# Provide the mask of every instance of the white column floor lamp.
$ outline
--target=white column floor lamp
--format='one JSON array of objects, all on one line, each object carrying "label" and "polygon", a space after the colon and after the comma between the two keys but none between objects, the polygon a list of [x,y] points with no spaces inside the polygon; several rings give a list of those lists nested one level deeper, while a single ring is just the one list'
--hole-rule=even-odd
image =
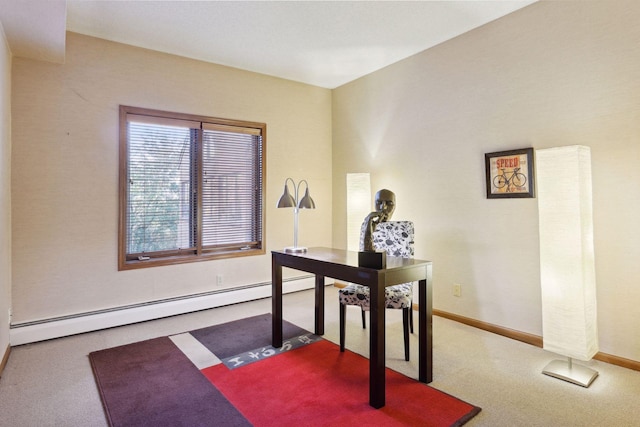
[{"label": "white column floor lamp", "polygon": [[543,373],[587,388],[598,375],[597,371],[581,365],[573,364],[573,359],[588,361],[598,352],[596,290],[593,233],[591,158],[589,146],[567,146],[536,151],[536,170],[538,194],[543,334],[543,349],[566,356],[568,361],[554,360],[544,368]]},{"label": "white column floor lamp", "polygon": [[372,210],[372,199],[369,173],[348,173],[346,177],[347,191],[347,249],[351,251],[360,251],[361,228],[363,221]]}]

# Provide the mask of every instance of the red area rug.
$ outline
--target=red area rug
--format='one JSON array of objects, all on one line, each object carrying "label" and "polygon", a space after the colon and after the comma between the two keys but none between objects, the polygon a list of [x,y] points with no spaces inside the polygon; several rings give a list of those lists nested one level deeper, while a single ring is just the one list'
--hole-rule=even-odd
[{"label": "red area rug", "polygon": [[405,426],[457,426],[463,424],[479,412],[478,408],[389,369],[386,370],[386,406],[377,410],[368,405],[369,375],[369,360],[348,350],[340,354],[338,345],[322,340],[297,349],[232,370],[221,364],[202,370],[205,375],[228,400],[253,424],[259,426],[339,426],[346,425]]}]

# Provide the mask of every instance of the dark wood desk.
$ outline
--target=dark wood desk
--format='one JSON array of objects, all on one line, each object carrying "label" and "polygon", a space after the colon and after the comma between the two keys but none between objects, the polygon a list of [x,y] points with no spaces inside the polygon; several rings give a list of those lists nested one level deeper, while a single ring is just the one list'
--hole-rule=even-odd
[{"label": "dark wood desk", "polygon": [[385,287],[415,281],[419,282],[418,302],[419,308],[419,381],[430,384],[433,375],[432,326],[432,266],[430,261],[392,257],[387,257],[387,268],[380,270],[358,267],[358,253],[335,249],[318,247],[309,249],[307,253],[293,254],[280,251],[272,251],[272,345],[277,348],[282,347],[282,266],[315,274],[315,334],[324,335],[324,278],[328,277],[368,286],[370,290],[371,303],[370,312],[370,379],[369,402],[373,408],[382,408],[385,403]]}]

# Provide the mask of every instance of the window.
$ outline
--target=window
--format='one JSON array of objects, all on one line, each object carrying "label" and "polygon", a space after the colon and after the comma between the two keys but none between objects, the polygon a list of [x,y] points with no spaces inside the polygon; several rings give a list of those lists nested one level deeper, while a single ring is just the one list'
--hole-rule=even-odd
[{"label": "window", "polygon": [[228,257],[264,254],[263,229],[263,213],[265,124],[196,116],[120,106],[120,195],[119,270]]}]

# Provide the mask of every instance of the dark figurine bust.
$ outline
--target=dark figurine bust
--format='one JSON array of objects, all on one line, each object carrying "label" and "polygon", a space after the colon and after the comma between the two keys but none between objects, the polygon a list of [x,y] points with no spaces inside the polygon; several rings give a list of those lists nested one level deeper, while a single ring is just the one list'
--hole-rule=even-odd
[{"label": "dark figurine bust", "polygon": [[373,233],[377,225],[382,222],[389,221],[395,209],[395,195],[391,190],[383,189],[376,193],[375,200],[375,211],[367,215],[363,222],[361,232],[362,237],[361,242],[361,251],[370,252],[375,252],[375,249],[373,245]]}]

